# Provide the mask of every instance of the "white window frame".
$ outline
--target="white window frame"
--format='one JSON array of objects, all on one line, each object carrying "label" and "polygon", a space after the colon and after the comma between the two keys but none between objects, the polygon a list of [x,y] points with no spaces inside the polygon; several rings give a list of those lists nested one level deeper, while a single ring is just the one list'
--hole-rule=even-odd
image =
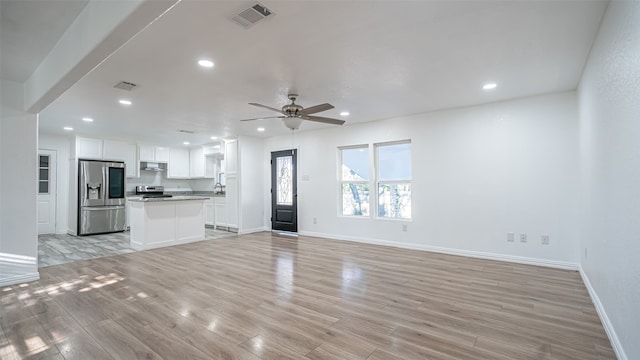
[{"label": "white window frame", "polygon": [[[378,156],[380,147],[404,144],[412,144],[411,139],[378,143],[373,144],[374,156],[374,169],[373,179],[375,179],[373,190],[375,194],[375,218],[383,220],[406,221],[411,221],[413,218],[413,212],[411,211],[411,217],[400,217],[380,216],[379,213],[380,203],[378,193],[380,184],[408,184],[412,191],[412,178],[404,179],[399,179],[379,180],[379,154]],[[413,175],[413,146],[411,146],[411,172]],[[409,197],[411,201],[411,193]],[[372,191],[370,188],[370,194]]]},{"label": "white window frame", "polygon": [[[363,144],[359,145],[354,145],[338,147],[338,190],[339,202],[338,215],[343,217],[354,218],[371,218],[373,209],[375,205],[371,203],[371,187],[372,183],[370,147],[369,144]],[[342,176],[342,168],[343,164],[342,159],[342,150],[353,150],[355,149],[364,149],[367,153],[369,173],[369,180],[344,180]],[[343,188],[344,184],[360,184],[367,185],[369,189],[369,214],[353,215],[344,213],[343,194]]]}]

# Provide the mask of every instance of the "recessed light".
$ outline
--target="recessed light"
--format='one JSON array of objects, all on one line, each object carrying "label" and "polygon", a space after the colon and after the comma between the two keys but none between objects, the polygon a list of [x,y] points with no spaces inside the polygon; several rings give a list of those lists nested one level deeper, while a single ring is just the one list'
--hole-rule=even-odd
[{"label": "recessed light", "polygon": [[67,131],[71,131],[74,129],[71,127],[67,127],[69,126],[62,128]]},{"label": "recessed light", "polygon": [[93,122],[94,120],[94,119],[87,117],[83,117],[82,120],[86,122]]},{"label": "recessed light", "polygon": [[261,127],[257,128],[257,131],[262,132],[266,131],[265,130],[265,128]]},{"label": "recessed light", "polygon": [[198,61],[198,64],[202,67],[211,68],[215,65],[214,64],[212,61],[204,59],[202,59]]},{"label": "recessed light", "polygon": [[488,83],[482,86],[483,90],[491,90],[496,88],[497,86],[497,84],[495,83]]},{"label": "recessed light", "polygon": [[191,143],[187,141],[184,141],[183,143],[184,145],[188,145]]},{"label": "recessed light", "polygon": [[348,116],[351,114],[347,111],[344,111],[339,114],[342,116]]},{"label": "recessed light", "polygon": [[210,139],[212,140],[216,140],[219,138],[216,136],[211,136]]},{"label": "recessed light", "polygon": [[123,105],[130,105],[133,103],[130,100],[122,99],[118,101],[120,102],[119,103]]}]

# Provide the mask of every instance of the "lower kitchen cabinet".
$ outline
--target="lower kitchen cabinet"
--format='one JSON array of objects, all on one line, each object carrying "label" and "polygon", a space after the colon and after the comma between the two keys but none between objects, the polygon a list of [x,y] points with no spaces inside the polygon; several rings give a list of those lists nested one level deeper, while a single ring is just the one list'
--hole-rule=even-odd
[{"label": "lower kitchen cabinet", "polygon": [[215,205],[215,224],[216,228],[228,229],[227,207],[226,198],[224,197],[214,197]]},{"label": "lower kitchen cabinet", "polygon": [[206,200],[204,205],[205,209],[205,225],[215,226],[215,198],[209,198],[211,199]]}]

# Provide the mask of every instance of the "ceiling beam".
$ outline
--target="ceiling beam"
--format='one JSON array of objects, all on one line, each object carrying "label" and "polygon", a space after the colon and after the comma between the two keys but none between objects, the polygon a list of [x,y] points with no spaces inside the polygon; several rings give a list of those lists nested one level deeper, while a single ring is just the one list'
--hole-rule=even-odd
[{"label": "ceiling beam", "polygon": [[103,61],[135,35],[177,4],[181,0],[143,0],[111,1],[91,0],[58,41],[51,51],[34,72],[24,85],[24,103],[26,112],[38,113],[79,80]]}]

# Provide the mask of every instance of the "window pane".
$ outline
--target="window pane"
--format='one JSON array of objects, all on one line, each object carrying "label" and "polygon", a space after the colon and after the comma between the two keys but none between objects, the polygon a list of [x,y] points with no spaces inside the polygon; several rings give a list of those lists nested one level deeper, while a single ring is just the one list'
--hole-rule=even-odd
[{"label": "window pane", "polygon": [[39,184],[39,193],[42,194],[47,194],[49,191],[49,182],[47,181],[40,181]]},{"label": "window pane", "polygon": [[45,167],[45,168],[49,166],[49,156],[47,155],[41,155],[39,156],[40,162],[40,167]]},{"label": "window pane", "polygon": [[411,143],[402,143],[404,144],[382,145],[377,146],[378,180],[410,180],[412,175],[411,160]]},{"label": "window pane", "polygon": [[408,183],[396,183],[388,184],[380,183],[378,186],[378,196],[379,200],[378,209],[378,216],[382,217],[394,218],[411,219],[411,185]]},{"label": "window pane", "polygon": [[343,215],[369,216],[369,188],[368,184],[348,183],[342,183],[342,199]]},{"label": "window pane", "polygon": [[40,169],[39,172],[39,179],[42,180],[49,180],[49,173],[48,169]]},{"label": "window pane", "polygon": [[292,156],[277,157],[277,205],[292,205],[293,193],[292,164]]},{"label": "window pane", "polygon": [[361,148],[349,149],[341,149],[342,165],[342,180],[369,180],[369,155],[366,147]]}]

